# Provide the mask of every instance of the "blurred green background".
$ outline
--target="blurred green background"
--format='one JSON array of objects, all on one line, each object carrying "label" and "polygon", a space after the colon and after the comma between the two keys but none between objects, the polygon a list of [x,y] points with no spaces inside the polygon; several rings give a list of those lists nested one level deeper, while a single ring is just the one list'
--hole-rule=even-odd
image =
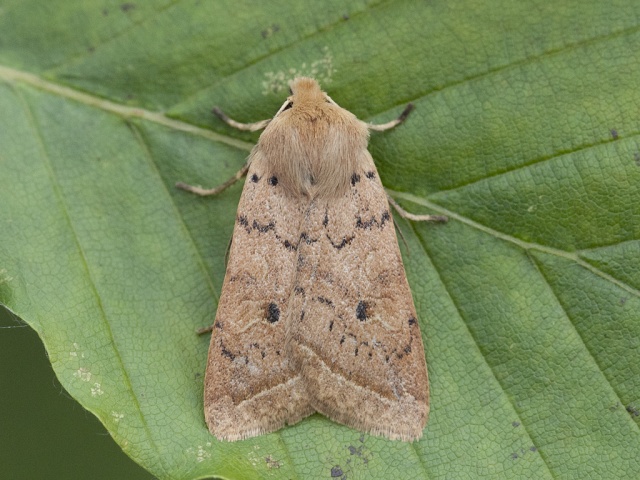
[{"label": "blurred green background", "polygon": [[71,398],[57,380],[38,335],[10,312],[0,306],[0,478],[13,480],[34,479],[121,479],[134,480],[155,478],[124,454],[97,419]]}]

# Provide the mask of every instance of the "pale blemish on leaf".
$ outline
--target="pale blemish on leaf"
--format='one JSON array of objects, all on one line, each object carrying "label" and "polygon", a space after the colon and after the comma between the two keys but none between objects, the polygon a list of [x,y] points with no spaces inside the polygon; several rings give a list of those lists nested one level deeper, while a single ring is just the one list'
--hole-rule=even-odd
[{"label": "pale blemish on leaf", "polygon": [[335,70],[333,66],[333,57],[326,45],[323,49],[323,57],[315,60],[310,63],[304,62],[297,68],[291,68],[274,72],[264,72],[265,79],[262,83],[263,90],[261,94],[265,95],[276,94],[288,89],[290,81],[297,77],[303,76],[315,78],[319,83],[324,84],[330,83]]},{"label": "pale blemish on leaf", "polygon": [[97,397],[102,395],[105,393],[104,392],[101,388],[101,384],[96,382],[94,385],[91,389],[91,394],[93,397]]},{"label": "pale blemish on leaf", "polygon": [[125,415],[122,413],[114,411],[112,411],[111,414],[111,416],[115,422],[115,423],[119,423],[124,417]]},{"label": "pale blemish on leaf", "polygon": [[80,352],[80,347],[78,343],[74,342],[73,345],[73,349],[69,352],[69,356],[71,357],[80,358],[85,358],[85,354],[82,352]]},{"label": "pale blemish on leaf", "polygon": [[13,279],[13,277],[9,276],[6,269],[0,269],[0,285],[8,283],[12,281]]},{"label": "pale blemish on leaf", "polygon": [[211,453],[204,448],[210,448],[213,444],[210,442],[206,442],[205,446],[199,445],[194,449],[193,447],[186,449],[186,452],[191,455],[195,455],[196,462],[200,463],[207,459],[211,457]]},{"label": "pale blemish on leaf", "polygon": [[88,382],[91,380],[92,375],[90,371],[86,368],[85,367],[81,367],[75,372],[74,372],[73,376],[83,381]]}]

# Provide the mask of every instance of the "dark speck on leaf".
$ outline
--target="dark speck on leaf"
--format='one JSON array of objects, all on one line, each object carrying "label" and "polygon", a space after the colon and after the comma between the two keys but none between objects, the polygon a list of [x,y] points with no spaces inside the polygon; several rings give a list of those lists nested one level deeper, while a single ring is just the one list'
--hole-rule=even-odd
[{"label": "dark speck on leaf", "polygon": [[611,129],[610,132],[613,139],[616,140],[619,138],[618,131],[615,129]]},{"label": "dark speck on leaf", "polygon": [[343,474],[343,472],[340,466],[335,466],[331,468],[331,477],[334,478],[341,477]]},{"label": "dark speck on leaf", "polygon": [[135,4],[131,3],[122,3],[120,7],[123,12],[127,12],[131,10],[135,9]]}]

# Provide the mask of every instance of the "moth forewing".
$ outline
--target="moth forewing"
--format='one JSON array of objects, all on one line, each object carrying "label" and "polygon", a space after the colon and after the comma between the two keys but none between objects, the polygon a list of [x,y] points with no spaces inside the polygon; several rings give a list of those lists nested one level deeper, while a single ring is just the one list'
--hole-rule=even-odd
[{"label": "moth forewing", "polygon": [[285,314],[295,274],[299,226],[304,215],[305,205],[300,202],[291,202],[277,184],[258,145],[252,153],[247,177],[238,208],[228,262],[212,335],[205,378],[205,418],[211,432],[221,440],[238,440],[277,430],[286,424],[292,424],[313,413],[299,372],[293,368],[285,349]]},{"label": "moth forewing", "polygon": [[[216,114],[230,125],[245,129],[266,127],[250,156],[247,175],[236,218],[228,264],[212,334],[205,381],[205,415],[210,431],[221,440],[237,440],[273,431],[317,411],[338,422],[369,433],[407,441],[420,438],[427,419],[429,407],[427,373],[424,351],[412,297],[403,267],[387,197],[367,148],[369,129],[386,130],[402,122],[410,110],[409,106],[398,120],[379,126],[366,124],[329,98],[312,78],[296,78],[291,85],[292,93],[273,119],[241,125],[217,110]],[[182,188],[204,195],[218,192],[180,184]]]},{"label": "moth forewing", "polygon": [[424,351],[412,297],[406,278],[385,193],[370,155],[365,149],[359,157],[348,192],[337,198],[317,198],[312,201],[304,218],[301,234],[308,240],[299,244],[294,295],[289,302],[287,347],[296,369],[300,371],[312,405],[316,410],[334,420],[360,430],[394,439],[413,440],[420,438],[428,417],[428,384]]}]

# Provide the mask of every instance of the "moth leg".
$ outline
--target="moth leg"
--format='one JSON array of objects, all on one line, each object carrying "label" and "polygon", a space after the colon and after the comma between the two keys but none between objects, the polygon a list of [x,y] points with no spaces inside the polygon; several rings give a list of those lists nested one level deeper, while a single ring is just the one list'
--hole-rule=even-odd
[{"label": "moth leg", "polygon": [[247,131],[257,131],[262,129],[266,127],[271,120],[272,119],[268,119],[251,123],[244,123],[238,122],[234,120],[229,117],[218,107],[214,107],[212,111],[215,115],[230,126],[240,130]]},{"label": "moth leg", "polygon": [[209,189],[205,189],[201,187],[189,185],[182,182],[178,182],[174,185],[180,189],[202,196],[206,196],[217,195],[234,184],[239,180],[246,175],[250,165],[247,163],[233,176],[222,184],[216,187]]},{"label": "moth leg", "polygon": [[383,124],[374,124],[368,123],[367,126],[370,130],[377,131],[383,131],[388,130],[402,123],[407,118],[410,113],[414,108],[413,104],[409,103],[404,110],[397,119],[391,121]]},{"label": "moth leg", "polygon": [[396,231],[399,235],[408,253],[409,255],[411,251],[404,235],[403,231],[401,230],[396,222],[394,222],[395,229]]},{"label": "moth leg", "polygon": [[196,334],[199,335],[201,335],[212,332],[214,328],[214,326],[213,324],[208,326],[199,328],[196,330]]},{"label": "moth leg", "polygon": [[405,210],[387,193],[387,198],[389,202],[395,209],[401,217],[409,220],[416,221],[443,222],[441,223],[448,222],[448,217],[444,215],[417,215],[410,213]]},{"label": "moth leg", "polygon": [[[176,183],[176,187],[201,196],[206,196],[217,195],[235,183],[240,179],[246,175],[249,165],[245,164],[234,176],[219,186],[209,189],[205,189],[201,187],[189,185],[182,182]],[[249,131],[256,131],[265,128],[272,119],[268,119],[252,123],[244,123],[238,122],[230,118],[218,107],[214,107],[212,111],[217,116],[226,123],[231,126],[240,130]]]}]

